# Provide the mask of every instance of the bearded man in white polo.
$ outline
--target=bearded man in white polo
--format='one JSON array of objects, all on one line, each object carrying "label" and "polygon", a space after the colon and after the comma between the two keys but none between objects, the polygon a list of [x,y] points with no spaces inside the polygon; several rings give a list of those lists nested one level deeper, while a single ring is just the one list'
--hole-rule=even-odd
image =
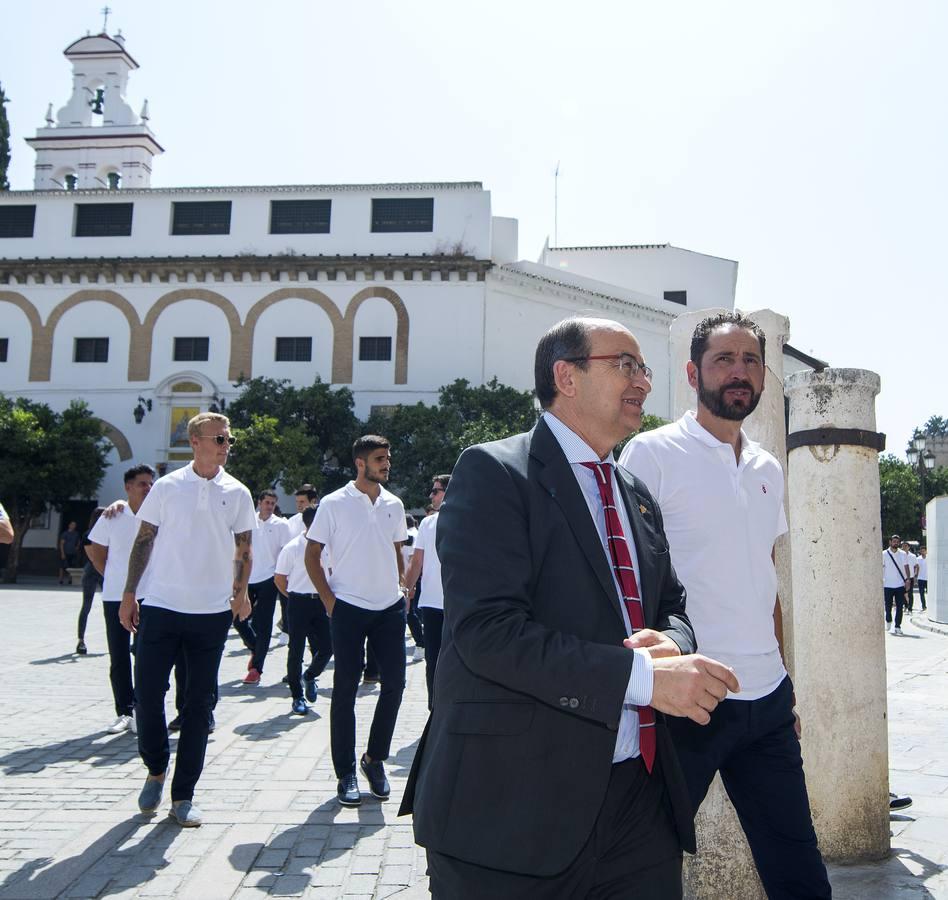
[{"label": "bearded man in white polo", "polygon": [[139,752],[149,772],[138,801],[143,813],[158,810],[171,756],[164,707],[170,673],[179,654],[183,655],[188,672],[171,794],[171,815],[184,828],[201,825],[201,813],[193,803],[194,789],[202,771],[206,750],[210,712],[216,695],[218,671],[229,627],[234,618],[246,619],[251,610],[247,590],[252,563],[252,536],[257,521],[249,489],[223,470],[233,441],[227,417],[214,413],[200,413],[187,423],[194,462],[158,480],[136,514],[141,522],[129,559],[127,581],[119,613],[121,622],[129,631],[138,632],[135,673]]}]

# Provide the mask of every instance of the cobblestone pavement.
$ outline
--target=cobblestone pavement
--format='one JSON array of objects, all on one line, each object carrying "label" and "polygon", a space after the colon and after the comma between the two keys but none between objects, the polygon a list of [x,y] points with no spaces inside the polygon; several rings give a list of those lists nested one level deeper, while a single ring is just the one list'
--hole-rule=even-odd
[{"label": "cobblestone pavement", "polygon": [[[286,649],[272,650],[260,687],[241,686],[247,657],[235,632],[230,635],[221,671],[221,694],[203,776],[195,798],[206,819],[201,829],[181,829],[165,817],[167,801],[156,818],[138,814],[136,800],[144,775],[132,734],[108,735],[103,730],[114,717],[108,684],[104,631],[98,597],[89,621],[87,657],[74,656],[78,590],[40,585],[1,586],[6,648],[0,704],[0,898],[145,897],[258,898],[266,894],[312,898],[426,897],[423,852],[413,845],[410,822],[395,816],[426,711],[423,663],[409,663],[407,689],[388,766],[393,798],[384,804],[371,797],[363,780],[363,805],[355,811],[338,808],[329,751],[327,672],[312,712],[307,718],[289,717],[289,695],[280,680],[285,671]],[[893,789],[914,796],[914,807],[893,818],[893,856],[878,865],[832,867],[831,876],[837,898],[948,897],[948,637],[906,626],[906,638],[887,638],[890,691],[890,748]],[[359,745],[363,747],[377,690],[362,688],[358,699]]]}]

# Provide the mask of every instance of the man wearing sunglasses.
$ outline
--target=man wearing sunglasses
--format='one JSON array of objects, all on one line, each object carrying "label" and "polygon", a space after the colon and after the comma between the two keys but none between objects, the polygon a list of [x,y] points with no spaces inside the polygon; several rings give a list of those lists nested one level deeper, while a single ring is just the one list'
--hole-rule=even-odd
[{"label": "man wearing sunglasses", "polygon": [[171,754],[163,705],[171,671],[179,654],[183,656],[187,671],[175,770],[171,788],[171,816],[185,828],[202,824],[201,812],[193,804],[193,792],[204,765],[210,715],[216,694],[219,667],[230,623],[236,618],[245,619],[251,613],[247,590],[252,562],[251,538],[256,526],[255,508],[248,489],[223,470],[233,441],[227,417],[216,413],[200,413],[188,422],[189,441],[194,455],[193,462],[158,480],[136,514],[141,523],[129,558],[127,579],[118,617],[125,628],[138,634],[135,667],[136,705],[139,751],[149,773],[139,797],[140,811],[152,814],[159,807]]}]

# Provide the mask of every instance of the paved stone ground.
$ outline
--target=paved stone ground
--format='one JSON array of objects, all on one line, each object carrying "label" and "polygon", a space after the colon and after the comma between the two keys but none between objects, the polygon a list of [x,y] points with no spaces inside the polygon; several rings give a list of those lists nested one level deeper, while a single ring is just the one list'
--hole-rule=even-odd
[{"label": "paved stone ground", "polygon": [[[0,898],[147,897],[258,898],[265,894],[314,898],[426,897],[423,853],[413,845],[410,823],[395,815],[426,712],[423,663],[409,665],[407,690],[388,768],[393,789],[392,800],[382,804],[366,793],[359,810],[340,810],[335,801],[335,780],[329,756],[328,692],[324,689],[308,718],[289,717],[289,695],[281,683],[287,651],[274,650],[259,688],[241,686],[247,655],[233,632],[222,664],[218,727],[209,744],[206,768],[196,798],[206,817],[201,829],[182,830],[162,815],[150,818],[138,814],[136,800],[144,775],[132,734],[108,736],[103,729],[113,719],[100,602],[96,599],[87,633],[88,657],[73,655],[78,590],[38,584],[0,587],[6,651],[0,702]],[[948,637],[907,626],[905,638],[887,638],[890,691],[890,748],[893,788],[914,797],[914,807],[892,820],[893,856],[884,862],[866,866],[832,866],[831,876],[838,899],[948,897]],[[359,740],[362,747],[377,690],[361,689],[358,702]]]}]

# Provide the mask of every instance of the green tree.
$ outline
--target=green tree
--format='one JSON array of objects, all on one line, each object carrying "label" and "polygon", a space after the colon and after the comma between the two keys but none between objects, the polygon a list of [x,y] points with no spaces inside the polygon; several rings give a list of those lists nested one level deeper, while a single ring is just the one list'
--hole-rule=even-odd
[{"label": "green tree", "polygon": [[920,429],[916,429],[916,435],[920,432],[925,435],[934,436],[948,436],[948,419],[938,415],[932,415]]},{"label": "green tree", "polygon": [[8,172],[11,159],[10,144],[10,131],[6,108],[8,100],[0,84],[0,190],[5,191],[9,190]]},{"label": "green tree", "polygon": [[891,454],[884,454],[879,461],[881,514],[882,532],[884,537],[898,532],[906,540],[917,539],[920,535],[920,523],[921,491],[918,474],[915,468]]},{"label": "green tree", "polygon": [[103,436],[102,426],[83,401],[74,401],[61,413],[54,412],[49,406],[21,398],[13,399],[0,395],[0,444],[5,452],[0,471],[0,498],[8,512],[15,531],[4,574],[7,582],[16,582],[20,548],[33,520],[49,506],[59,510],[72,498],[93,498],[105,473],[109,445]]},{"label": "green tree", "polygon": [[302,483],[310,483],[317,487],[322,481],[321,460],[315,440],[298,424],[285,426],[275,417],[252,413],[247,428],[235,427],[232,432],[237,440],[228,460],[227,471],[250,488],[255,499],[261,490],[278,486],[291,495]]},{"label": "green tree", "polygon": [[[306,451],[311,455],[305,465],[298,459],[291,460],[289,466],[273,461],[263,468],[270,479],[277,479],[288,492],[295,489],[301,482],[291,485],[291,479],[304,469],[308,476],[303,479],[324,493],[342,485],[354,474],[351,465],[351,445],[361,428],[353,412],[354,401],[351,390],[344,388],[334,389],[317,377],[310,387],[294,388],[286,378],[281,380],[266,378],[240,379],[236,384],[242,391],[226,410],[236,434],[252,428],[254,416],[271,417],[277,421],[279,434],[285,434],[295,428],[312,442]],[[235,462],[241,454],[240,444],[236,444]],[[257,440],[253,434],[246,434],[247,441]],[[301,438],[291,445],[298,448]],[[258,453],[263,442],[258,440]]]}]

